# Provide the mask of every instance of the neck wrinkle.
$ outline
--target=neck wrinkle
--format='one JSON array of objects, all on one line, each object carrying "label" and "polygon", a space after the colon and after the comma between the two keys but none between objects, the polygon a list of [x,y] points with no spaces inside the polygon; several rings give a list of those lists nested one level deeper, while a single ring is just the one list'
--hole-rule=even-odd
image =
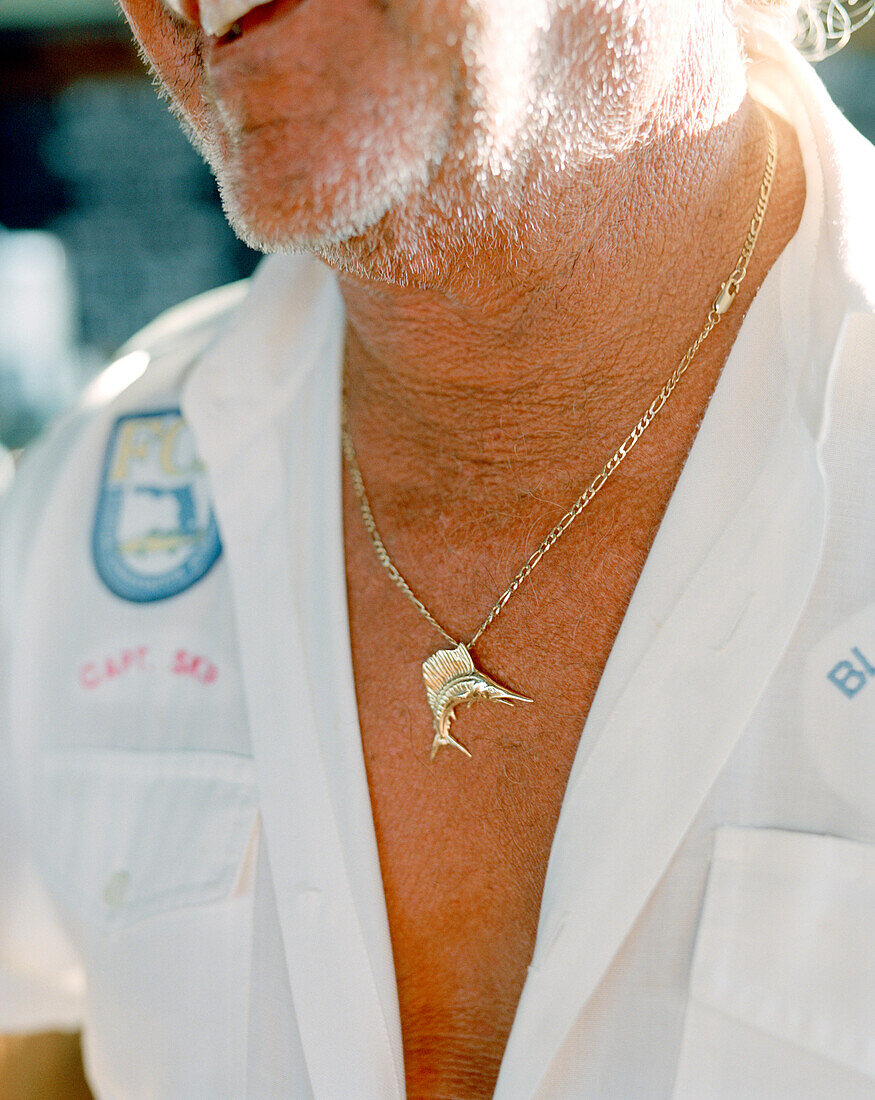
[{"label": "neck wrinkle", "polygon": [[[422,288],[340,276],[348,317],[346,383],[352,431],[362,455],[377,451],[381,462],[420,481],[426,467],[446,476],[525,474],[535,477],[571,451],[577,469],[582,451],[607,458],[642,413],[702,327],[716,290],[733,268],[750,221],[765,162],[765,127],[758,108],[749,101],[726,123],[696,141],[678,135],[625,155],[612,170],[599,165],[562,204],[540,219],[529,216],[529,243],[509,258],[478,242],[470,248],[469,273],[480,272],[463,295],[455,284]],[[697,360],[726,354],[725,323],[706,340]]]}]

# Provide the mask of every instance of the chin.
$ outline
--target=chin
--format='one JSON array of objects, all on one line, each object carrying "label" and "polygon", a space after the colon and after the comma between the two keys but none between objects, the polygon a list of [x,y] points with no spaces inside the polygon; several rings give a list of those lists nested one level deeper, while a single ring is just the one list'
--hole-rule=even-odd
[{"label": "chin", "polygon": [[427,190],[439,156],[390,158],[382,164],[375,158],[364,163],[348,165],[343,162],[322,166],[311,163],[303,173],[290,172],[287,167],[278,167],[275,173],[267,172],[264,160],[254,170],[245,165],[219,166],[216,174],[226,216],[237,235],[249,245],[265,252],[310,250],[318,252],[365,236],[384,223],[392,211],[406,207],[414,196]]},{"label": "chin", "polygon": [[332,114],[316,118],[270,117],[253,125],[218,126],[214,141],[204,151],[217,179],[226,215],[236,233],[247,243],[263,251],[319,250],[363,236],[382,222],[391,211],[403,209],[429,190],[451,147],[456,122],[451,88],[423,87],[417,108],[393,97],[379,104],[376,111],[343,104]]}]

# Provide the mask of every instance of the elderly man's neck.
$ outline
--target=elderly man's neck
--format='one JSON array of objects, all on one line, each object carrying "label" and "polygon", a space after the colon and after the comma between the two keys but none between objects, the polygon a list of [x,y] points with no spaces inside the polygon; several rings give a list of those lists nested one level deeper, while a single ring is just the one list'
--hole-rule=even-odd
[{"label": "elderly man's neck", "polygon": [[[581,452],[608,455],[648,404],[701,328],[720,283],[732,270],[753,213],[765,163],[766,126],[760,109],[747,100],[730,119],[700,137],[676,136],[635,148],[615,161],[597,164],[566,181],[562,191],[539,195],[515,222],[489,226],[465,248],[432,236],[432,264],[411,264],[413,279],[381,278],[375,261],[373,278],[341,275],[349,317],[348,384],[352,423],[366,447],[372,442],[388,468],[423,463],[457,477],[469,468],[486,488],[490,479],[548,466],[561,478],[562,466],[579,471]],[[793,230],[802,205],[798,178],[791,209],[779,187],[762,247],[750,273],[752,287]],[[701,412],[729,346],[715,333],[701,354],[710,378]]]}]

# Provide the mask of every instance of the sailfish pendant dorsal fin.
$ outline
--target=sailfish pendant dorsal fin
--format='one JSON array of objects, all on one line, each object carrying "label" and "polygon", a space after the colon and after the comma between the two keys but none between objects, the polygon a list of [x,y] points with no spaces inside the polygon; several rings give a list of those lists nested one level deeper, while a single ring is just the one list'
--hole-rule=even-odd
[{"label": "sailfish pendant dorsal fin", "polygon": [[433,707],[437,692],[451,679],[457,676],[476,671],[469,651],[464,644],[460,643],[456,648],[437,651],[423,663],[422,669],[429,705]]}]

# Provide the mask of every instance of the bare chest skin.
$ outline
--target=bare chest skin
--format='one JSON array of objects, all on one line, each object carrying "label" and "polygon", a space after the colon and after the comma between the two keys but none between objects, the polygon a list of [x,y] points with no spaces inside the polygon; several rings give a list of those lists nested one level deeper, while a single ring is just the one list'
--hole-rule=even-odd
[{"label": "bare chest skin", "polygon": [[[408,1093],[409,1097],[491,1097],[533,949],[546,867],[569,772],[593,696],[670,491],[667,482],[643,505],[635,488],[625,504],[619,492],[599,521],[571,530],[555,553],[484,636],[474,653],[482,669],[535,702],[511,708],[483,702],[458,710],[452,731],[473,754],[470,761],[450,745],[429,762],[433,728],[420,673],[422,660],[445,643],[398,592],[376,560],[347,485],[345,519],[352,646],[360,720],[390,924],[400,1002]],[[485,611],[508,577],[487,594],[465,579],[464,554],[440,564],[423,546],[422,555],[433,564],[431,598],[434,608],[455,608],[466,621],[465,602]],[[469,575],[482,577],[471,558]]]}]

